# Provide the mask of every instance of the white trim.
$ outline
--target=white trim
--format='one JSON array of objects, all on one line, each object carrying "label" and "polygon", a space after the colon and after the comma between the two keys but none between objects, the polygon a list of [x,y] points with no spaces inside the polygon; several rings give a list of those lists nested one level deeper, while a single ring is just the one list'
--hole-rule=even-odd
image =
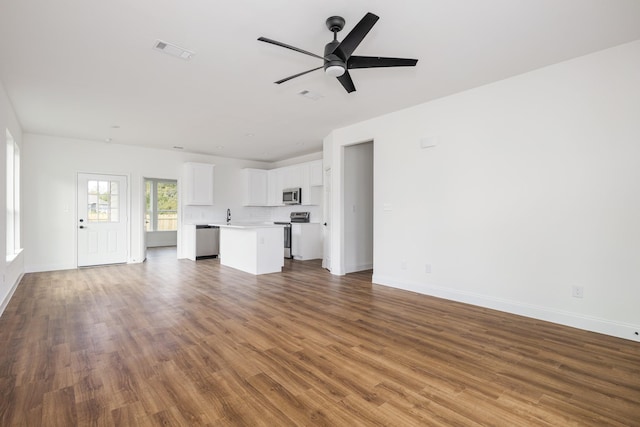
[{"label": "white trim", "polygon": [[640,330],[640,325],[627,324],[561,310],[556,310],[530,304],[463,291],[456,290],[414,282],[401,281],[388,276],[383,276],[374,274],[372,278],[373,283],[445,299],[469,304],[545,321],[630,340],[640,342],[640,335],[636,335]]},{"label": "white trim", "polygon": [[346,274],[367,270],[369,270],[373,269],[373,265],[372,263],[370,264],[363,264],[352,266],[348,266],[346,269]]},{"label": "white trim", "polygon": [[0,306],[0,317],[1,317],[9,303],[22,279],[25,273],[21,273],[18,278],[12,286],[11,288],[2,302]]},{"label": "white trim", "polygon": [[73,264],[56,263],[52,264],[34,265],[31,266],[25,265],[25,273],[46,272],[51,271],[70,270],[74,270],[78,268],[77,263],[74,262]]},{"label": "white trim", "polygon": [[7,254],[6,259],[6,263],[8,264],[12,263],[15,259],[19,257],[19,255],[23,252],[24,248],[20,248],[15,251],[15,252],[11,254]]}]

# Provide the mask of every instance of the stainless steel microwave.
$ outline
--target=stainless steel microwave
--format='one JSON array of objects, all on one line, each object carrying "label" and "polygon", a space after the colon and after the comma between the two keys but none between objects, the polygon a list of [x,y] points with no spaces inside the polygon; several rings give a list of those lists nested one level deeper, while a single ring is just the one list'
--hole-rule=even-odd
[{"label": "stainless steel microwave", "polygon": [[301,204],[301,188],[289,188],[283,190],[283,194],[282,199],[283,204],[290,205]]}]

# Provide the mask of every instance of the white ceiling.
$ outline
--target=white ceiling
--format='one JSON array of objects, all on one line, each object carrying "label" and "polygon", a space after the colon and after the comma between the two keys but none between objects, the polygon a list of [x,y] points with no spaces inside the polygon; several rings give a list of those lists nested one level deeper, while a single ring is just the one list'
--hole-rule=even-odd
[{"label": "white ceiling", "polygon": [[[231,1],[199,0],[0,0],[0,76],[25,132],[118,143],[170,149],[181,145],[185,151],[256,160],[275,161],[322,150],[322,140],[332,129],[346,125],[619,44],[640,39],[640,0],[631,0],[281,0],[245,0]],[[342,39],[368,11],[381,18],[354,54],[418,58],[416,68],[351,70],[357,91],[348,95],[336,80],[319,70],[278,86],[273,81],[322,65],[321,60],[255,40],[262,35],[321,55],[332,36],[325,26],[327,16],[342,15],[347,22],[338,39]],[[192,59],[186,62],[151,49],[158,38],[196,52]],[[323,96],[314,102],[297,94],[304,89]]]}]

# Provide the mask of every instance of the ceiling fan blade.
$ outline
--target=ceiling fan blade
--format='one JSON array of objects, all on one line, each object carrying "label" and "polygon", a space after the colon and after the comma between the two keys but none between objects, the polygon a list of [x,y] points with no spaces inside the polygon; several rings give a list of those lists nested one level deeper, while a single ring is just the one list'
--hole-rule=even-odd
[{"label": "ceiling fan blade", "polygon": [[341,42],[332,53],[341,54],[344,60],[347,60],[375,24],[379,18],[377,15],[371,13],[367,13]]},{"label": "ceiling fan blade", "polygon": [[415,66],[418,61],[417,59],[397,58],[377,57],[361,56],[351,56],[347,62],[347,68],[350,69],[366,68],[387,67],[396,67]]},{"label": "ceiling fan blade", "polygon": [[319,59],[325,60],[325,58],[321,56],[315,54],[299,48],[282,43],[274,40],[263,37],[259,37],[257,40],[275,45],[299,52],[307,55],[315,57]]},{"label": "ceiling fan blade", "polygon": [[344,71],[346,72],[341,76],[337,77],[337,79],[342,85],[348,93],[350,93],[356,91],[354,84],[348,71]]},{"label": "ceiling fan blade", "polygon": [[280,84],[292,79],[303,75],[323,68],[323,66],[322,66],[302,72],[288,77],[275,82],[273,83]]}]

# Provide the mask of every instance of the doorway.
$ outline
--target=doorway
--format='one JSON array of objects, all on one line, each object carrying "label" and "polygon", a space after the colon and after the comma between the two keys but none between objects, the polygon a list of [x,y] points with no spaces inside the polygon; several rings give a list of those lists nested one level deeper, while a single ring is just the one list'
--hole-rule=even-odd
[{"label": "doorway", "polygon": [[155,178],[144,178],[144,204],[145,208],[144,231],[145,250],[157,248],[165,248],[161,253],[166,254],[168,248],[172,248],[173,252],[176,253],[177,241],[178,219],[178,186],[176,180]]},{"label": "doorway", "polygon": [[128,247],[127,176],[79,173],[77,180],[77,216],[78,220],[77,245],[77,263],[78,267],[123,263],[127,263]]},{"label": "doorway", "polygon": [[343,198],[343,213],[344,249],[343,256],[345,273],[368,270],[373,268],[373,213],[374,179],[373,169],[374,163],[374,149],[373,141],[346,146],[343,153],[343,183],[344,187]]}]

